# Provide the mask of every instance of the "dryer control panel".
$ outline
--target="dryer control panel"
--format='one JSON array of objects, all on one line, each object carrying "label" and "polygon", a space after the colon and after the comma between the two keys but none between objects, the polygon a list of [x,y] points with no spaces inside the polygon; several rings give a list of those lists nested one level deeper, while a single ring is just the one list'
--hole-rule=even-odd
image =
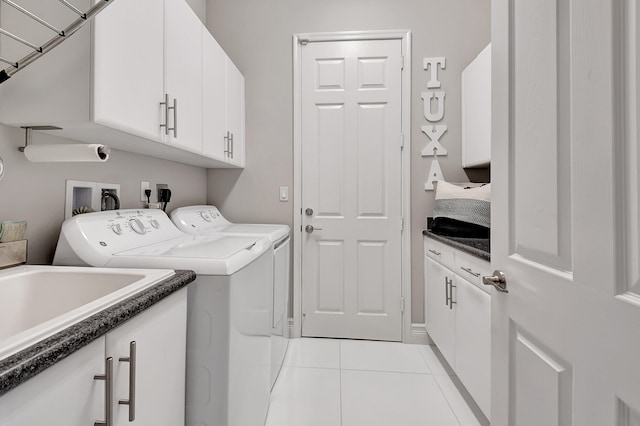
[{"label": "dryer control panel", "polygon": [[231,224],[228,220],[224,218],[218,209],[214,206],[190,206],[176,209],[171,213],[171,217],[174,222],[176,222],[179,228],[186,232],[208,230],[214,228],[218,228]]}]

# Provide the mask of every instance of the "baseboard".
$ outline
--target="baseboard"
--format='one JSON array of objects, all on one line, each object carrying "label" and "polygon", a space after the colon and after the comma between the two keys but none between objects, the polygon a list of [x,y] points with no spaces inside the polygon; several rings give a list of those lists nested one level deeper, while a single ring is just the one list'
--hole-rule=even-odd
[{"label": "baseboard", "polygon": [[415,344],[431,344],[431,341],[426,331],[425,324],[421,323],[412,323],[410,332],[407,338],[404,343]]}]

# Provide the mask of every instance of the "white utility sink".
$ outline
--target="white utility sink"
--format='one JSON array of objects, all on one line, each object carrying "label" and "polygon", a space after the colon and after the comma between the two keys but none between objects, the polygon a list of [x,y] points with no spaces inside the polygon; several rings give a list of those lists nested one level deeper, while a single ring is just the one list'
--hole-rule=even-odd
[{"label": "white utility sink", "polygon": [[15,353],[59,331],[131,296],[175,274],[174,270],[95,268],[85,267],[37,266],[25,265],[0,271],[0,360]]}]

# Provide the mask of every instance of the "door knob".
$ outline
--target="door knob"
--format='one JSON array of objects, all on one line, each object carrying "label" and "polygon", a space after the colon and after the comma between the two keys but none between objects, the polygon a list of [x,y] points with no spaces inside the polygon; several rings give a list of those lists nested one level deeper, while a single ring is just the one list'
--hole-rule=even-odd
[{"label": "door knob", "polygon": [[315,229],[316,230],[322,230],[322,228],[314,228],[314,226],[310,225],[306,225],[305,227],[305,231],[308,233],[313,233]]},{"label": "door knob", "polygon": [[305,211],[305,214],[308,216],[312,216],[313,214],[313,209],[309,208],[308,207]]},{"label": "door knob", "polygon": [[483,276],[482,278],[483,284],[487,285],[491,285],[495,287],[499,292],[508,293],[508,291],[506,288],[506,278],[503,272],[498,270],[495,270],[492,276]]}]

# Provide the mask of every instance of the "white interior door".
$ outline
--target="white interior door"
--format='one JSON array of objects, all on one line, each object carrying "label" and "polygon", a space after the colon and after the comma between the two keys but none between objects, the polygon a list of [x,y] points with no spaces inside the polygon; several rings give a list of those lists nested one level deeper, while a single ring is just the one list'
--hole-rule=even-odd
[{"label": "white interior door", "polygon": [[492,22],[493,65],[492,266],[505,272],[509,294],[492,290],[492,426],[616,425],[621,426],[639,425],[640,416],[640,293],[637,286],[639,274],[637,105],[638,97],[637,36],[638,12],[636,0],[565,1],[561,0],[494,0]]},{"label": "white interior door", "polygon": [[370,40],[358,41],[312,42],[301,48],[302,162],[302,226],[306,229],[302,233],[302,335],[401,341],[401,237],[402,233],[401,130],[401,65],[402,45],[400,40]]}]

